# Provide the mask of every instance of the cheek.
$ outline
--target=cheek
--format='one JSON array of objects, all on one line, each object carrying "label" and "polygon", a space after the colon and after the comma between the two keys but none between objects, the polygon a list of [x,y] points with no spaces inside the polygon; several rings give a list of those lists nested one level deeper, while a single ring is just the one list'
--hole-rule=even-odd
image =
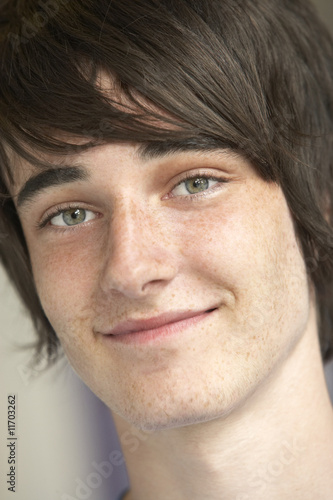
[{"label": "cheek", "polygon": [[84,242],[79,243],[75,242],[63,244],[59,243],[52,245],[42,245],[43,251],[39,251],[38,247],[31,247],[30,252],[34,277],[37,289],[44,311],[55,330],[60,332],[69,326],[72,321],[80,322],[87,321],[93,305],[91,298],[93,278],[98,272],[97,266],[99,246],[94,238],[86,238]]},{"label": "cheek", "polygon": [[175,225],[176,229],[177,245],[180,254],[182,269],[191,274],[195,273],[200,282],[206,280],[210,283],[214,282],[218,284],[219,279],[222,287],[234,286],[237,282],[237,271],[247,266],[248,259],[247,250],[252,236],[246,215],[242,212],[241,208],[237,202],[230,201],[190,214],[186,217],[181,214]]},{"label": "cheek", "polygon": [[210,283],[215,282],[217,286],[230,289],[236,294],[245,292],[253,282],[257,281],[267,263],[272,260],[272,255],[268,255],[268,245],[273,252],[273,241],[276,237],[272,223],[266,223],[267,214],[259,207],[255,207],[248,193],[244,192],[241,200],[229,201],[201,212],[178,221],[180,226],[178,247],[182,256],[182,265],[188,272],[195,273],[201,281],[206,280]]},{"label": "cheek", "polygon": [[185,225],[182,232],[183,238],[181,245],[184,261],[197,276],[200,282],[221,290],[226,289],[231,292],[234,298],[234,309],[228,312],[234,328],[231,338],[231,343],[236,337],[241,345],[251,339],[255,357],[262,346],[262,342],[270,342],[272,348],[296,338],[305,328],[308,319],[309,309],[308,283],[304,262],[297,243],[289,210],[280,189],[276,186],[267,187],[265,183],[262,190],[254,196],[251,192],[246,193],[240,202],[229,203],[227,209],[213,209],[197,216],[194,223]]}]

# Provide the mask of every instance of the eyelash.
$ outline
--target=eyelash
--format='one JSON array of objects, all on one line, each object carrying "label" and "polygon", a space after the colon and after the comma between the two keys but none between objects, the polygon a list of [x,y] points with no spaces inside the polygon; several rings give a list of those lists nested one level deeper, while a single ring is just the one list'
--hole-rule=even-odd
[{"label": "eyelash", "polygon": [[[74,211],[80,209],[88,211],[90,209],[84,207],[80,204],[69,203],[69,204],[56,207],[50,212],[46,214],[44,218],[37,225],[38,229],[42,229],[46,227],[52,219],[58,216],[67,211],[71,211],[72,210]],[[71,226],[65,227],[56,226],[58,231],[63,229],[67,230]],[[73,229],[78,226],[81,224],[76,225],[72,226],[71,229]]]},{"label": "eyelash", "polygon": [[[199,198],[207,196],[210,192],[223,184],[228,183],[228,179],[224,177],[220,177],[212,176],[208,173],[202,173],[200,172],[194,175],[191,173],[186,173],[182,179],[173,187],[170,193],[183,183],[189,180],[203,178],[207,180],[219,182],[219,186],[214,186],[205,190],[201,192],[185,195],[172,196],[166,195],[167,199],[181,198],[183,200],[191,201],[195,201]],[[54,218],[58,216],[67,211],[81,209],[86,210],[90,209],[82,207],[82,204],[69,203],[69,204],[56,207],[50,212],[46,214],[44,218],[37,225],[38,229],[42,229],[46,227],[50,222]],[[82,224],[71,226],[65,227],[57,227],[57,230],[61,230],[75,229]]]},{"label": "eyelash", "polygon": [[195,201],[199,198],[205,197],[214,190],[221,186],[221,184],[225,184],[229,182],[227,178],[223,177],[212,176],[210,173],[200,172],[196,174],[189,172],[184,175],[184,177],[172,188],[172,192],[174,190],[183,183],[189,180],[197,179],[199,178],[203,178],[207,180],[215,181],[219,182],[219,186],[214,186],[205,190],[201,192],[186,195],[176,196],[172,196],[166,195],[169,197],[166,199],[180,198],[186,201]]}]

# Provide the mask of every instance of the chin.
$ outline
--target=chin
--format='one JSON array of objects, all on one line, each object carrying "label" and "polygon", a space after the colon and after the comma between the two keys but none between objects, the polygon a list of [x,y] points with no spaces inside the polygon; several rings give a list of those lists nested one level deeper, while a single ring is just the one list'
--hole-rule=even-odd
[{"label": "chin", "polygon": [[215,402],[210,405],[206,403],[198,407],[191,407],[187,404],[185,408],[179,405],[175,408],[169,407],[165,409],[160,406],[155,408],[151,406],[140,411],[133,408],[129,411],[125,409],[124,411],[115,411],[119,416],[128,423],[136,428],[148,433],[184,427],[192,425],[198,425],[210,422],[217,419],[223,419],[232,412],[233,408],[229,406],[222,408],[217,408]]}]

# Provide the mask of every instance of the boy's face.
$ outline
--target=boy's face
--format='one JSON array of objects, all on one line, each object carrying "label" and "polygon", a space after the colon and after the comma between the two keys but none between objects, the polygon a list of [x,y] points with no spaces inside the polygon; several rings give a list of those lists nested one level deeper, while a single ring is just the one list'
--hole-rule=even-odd
[{"label": "boy's face", "polygon": [[[223,416],[248,398],[269,376],[274,368],[286,358],[307,328],[310,302],[305,266],[295,237],[292,219],[281,189],[276,184],[263,181],[248,161],[233,153],[220,150],[208,152],[181,152],[159,157],[143,156],[135,144],[112,144],[92,149],[69,161],[54,175],[49,173],[25,184],[29,178],[42,172],[22,169],[15,189],[25,188],[17,203],[31,258],[35,282],[45,312],[54,328],[73,367],[92,390],[113,410],[132,423],[147,429],[184,425]],[[156,322],[136,322],[161,316]],[[155,327],[179,320],[172,325]],[[150,330],[138,333],[138,329]]]}]

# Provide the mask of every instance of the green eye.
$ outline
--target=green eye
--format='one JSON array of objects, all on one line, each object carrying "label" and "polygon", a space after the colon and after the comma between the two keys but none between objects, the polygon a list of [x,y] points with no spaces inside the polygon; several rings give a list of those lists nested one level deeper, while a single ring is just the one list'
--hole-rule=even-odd
[{"label": "green eye", "polygon": [[66,227],[75,226],[91,220],[97,216],[94,212],[80,208],[75,208],[71,209],[67,209],[59,211],[58,214],[49,219],[51,226],[59,226]]},{"label": "green eye", "polygon": [[79,224],[85,221],[86,217],[86,211],[82,209],[76,209],[74,210],[67,210],[63,212],[62,217],[66,225],[74,225]]},{"label": "green eye", "polygon": [[201,176],[194,176],[190,178],[184,180],[179,183],[172,191],[172,195],[173,197],[177,196],[184,197],[199,194],[209,190],[214,187],[227,181],[224,179],[220,179],[203,175]]},{"label": "green eye", "polygon": [[207,190],[209,187],[209,181],[207,178],[203,177],[198,177],[196,178],[190,179],[186,181],[185,182],[185,186],[188,192],[188,193],[193,194]]}]

